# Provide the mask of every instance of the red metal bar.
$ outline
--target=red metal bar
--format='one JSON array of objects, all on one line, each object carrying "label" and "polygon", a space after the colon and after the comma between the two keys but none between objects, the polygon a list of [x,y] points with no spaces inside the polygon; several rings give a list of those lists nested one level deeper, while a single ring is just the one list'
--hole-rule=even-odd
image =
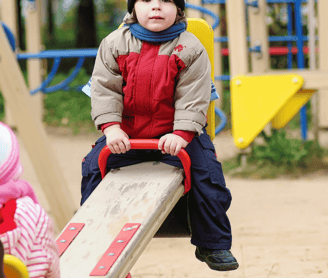
[{"label": "red metal bar", "polygon": [[[288,47],[270,47],[269,50],[269,54],[272,56],[281,56],[286,55],[290,52],[289,51]],[[224,56],[228,56],[229,54],[229,50],[228,48],[225,48],[221,49],[221,55]],[[295,45],[294,47],[292,47],[291,52],[292,54],[296,54],[298,53],[298,49]],[[309,52],[309,47],[305,46],[302,51],[306,54],[310,53]],[[316,48],[316,52],[319,52],[319,48]]]},{"label": "red metal bar", "polygon": [[[126,223],[123,228],[103,255],[100,259],[95,267],[90,274],[90,276],[102,276],[106,275],[118,258],[124,249],[137,231],[141,224],[139,223]],[[131,277],[130,274],[126,278]]]},{"label": "red metal bar", "polygon": [[[191,163],[190,158],[187,152],[183,149],[181,149],[181,150],[177,156],[181,161],[184,169],[185,175],[185,179],[184,183],[185,189],[184,193],[186,193],[190,190],[191,186],[191,178],[190,169]],[[131,147],[131,149],[158,149],[158,144],[159,140],[157,139],[130,139]],[[99,155],[98,162],[98,163],[101,173],[102,178],[104,178],[106,174],[106,166],[108,158],[111,153],[110,149],[106,145],[101,151]]]},{"label": "red metal bar", "polygon": [[85,224],[83,223],[69,223],[69,224],[66,228],[61,234],[59,238],[58,238],[56,242],[59,250],[59,256],[61,256],[71,243],[78,234],[81,231]]}]

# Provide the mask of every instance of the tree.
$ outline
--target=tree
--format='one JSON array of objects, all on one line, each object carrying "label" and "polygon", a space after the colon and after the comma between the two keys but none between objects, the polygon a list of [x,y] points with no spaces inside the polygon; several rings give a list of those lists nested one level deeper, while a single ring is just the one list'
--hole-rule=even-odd
[{"label": "tree", "polygon": [[46,33],[48,41],[51,43],[55,40],[55,34],[54,19],[53,6],[53,2],[52,0],[48,0],[47,11],[47,33]]},{"label": "tree", "polygon": [[17,18],[18,32],[18,40],[19,46],[18,44],[19,49],[24,50],[25,50],[25,33],[24,22],[22,18],[22,11],[21,2],[20,0],[16,0],[17,14],[18,14]]},{"label": "tree", "polygon": [[96,30],[95,9],[94,0],[80,0],[77,11],[76,32],[76,42],[75,46],[78,48],[90,48],[97,47],[97,34]]},{"label": "tree", "polygon": [[[93,48],[98,46],[97,41],[96,23],[95,14],[95,9],[94,0],[80,0],[77,10],[76,31],[76,39],[75,48]],[[84,64],[84,65],[89,75],[93,71],[94,59],[87,59]]]}]

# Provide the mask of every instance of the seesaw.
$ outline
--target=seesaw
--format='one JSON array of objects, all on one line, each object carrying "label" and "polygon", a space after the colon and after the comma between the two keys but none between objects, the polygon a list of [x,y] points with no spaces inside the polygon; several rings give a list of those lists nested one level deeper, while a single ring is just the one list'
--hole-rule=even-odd
[{"label": "seesaw", "polygon": [[[61,256],[60,261],[61,277],[69,278],[73,277],[80,278],[94,276],[120,278],[131,277],[129,271],[142,253],[146,246],[155,235],[180,198],[190,189],[190,159],[185,150],[181,150],[178,156],[183,164],[184,170],[158,162],[147,162],[113,170],[106,175],[106,164],[110,151],[107,146],[101,152],[99,158],[99,165],[103,179],[95,190],[73,217],[59,236],[57,240]],[[158,140],[136,140],[130,140],[132,149],[158,149]],[[184,171],[186,176],[183,187]],[[184,235],[188,235],[187,228]],[[158,235],[163,236],[165,231]]]}]

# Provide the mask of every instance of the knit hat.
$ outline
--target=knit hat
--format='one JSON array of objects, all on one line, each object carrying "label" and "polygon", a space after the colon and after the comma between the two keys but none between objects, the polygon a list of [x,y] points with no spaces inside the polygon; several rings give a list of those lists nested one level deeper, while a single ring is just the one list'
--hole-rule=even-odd
[{"label": "knit hat", "polygon": [[0,122],[0,210],[2,207],[2,205],[6,203],[10,200],[19,198],[24,197],[30,197],[37,205],[38,200],[36,195],[31,185],[27,181],[19,179],[23,171],[23,169],[19,161],[19,145],[16,136],[12,130],[6,125]]},{"label": "knit hat", "polygon": [[0,185],[1,185],[12,179],[17,180],[20,176],[22,172],[22,167],[19,161],[19,147],[17,139],[15,135],[11,129],[6,125],[0,122]]},{"label": "knit hat", "polygon": [[[128,0],[127,4],[128,10],[129,13],[131,14],[133,10],[135,2],[137,1],[135,0]],[[178,7],[183,11],[185,7],[185,1],[183,0],[174,0],[174,2],[176,5]]]}]

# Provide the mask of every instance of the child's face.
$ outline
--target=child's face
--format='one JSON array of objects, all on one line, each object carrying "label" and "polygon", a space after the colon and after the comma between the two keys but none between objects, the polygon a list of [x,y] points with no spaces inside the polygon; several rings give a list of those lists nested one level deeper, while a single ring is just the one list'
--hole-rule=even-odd
[{"label": "child's face", "polygon": [[174,24],[176,18],[177,12],[177,7],[173,0],[137,0],[134,7],[135,9],[137,19],[140,25],[145,28],[151,31],[155,32],[159,32],[164,30],[168,28]]}]

